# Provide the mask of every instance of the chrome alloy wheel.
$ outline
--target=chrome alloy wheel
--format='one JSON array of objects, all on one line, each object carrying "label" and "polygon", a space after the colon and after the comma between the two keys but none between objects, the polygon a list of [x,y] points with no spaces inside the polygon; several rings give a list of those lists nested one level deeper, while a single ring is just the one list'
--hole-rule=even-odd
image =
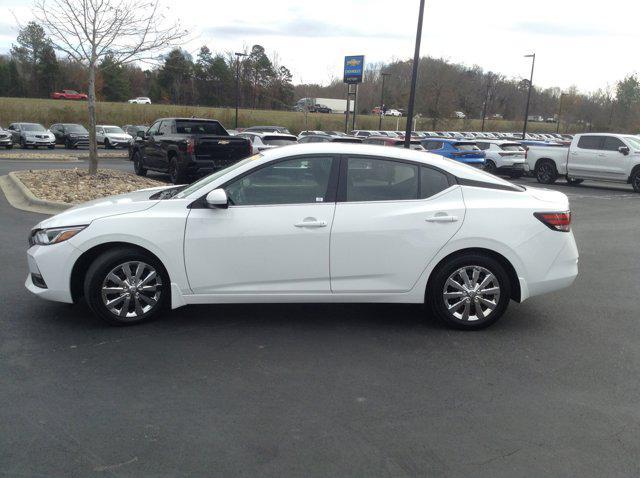
[{"label": "chrome alloy wheel", "polygon": [[464,322],[472,322],[487,319],[493,312],[499,303],[500,295],[500,285],[498,279],[487,269],[480,266],[473,265],[460,268],[450,275],[445,284],[443,292],[443,298],[446,310],[455,318]]},{"label": "chrome alloy wheel", "polygon": [[103,282],[101,292],[103,304],[111,313],[122,318],[136,319],[148,312],[157,304],[160,298],[162,282],[160,275],[155,268],[146,263],[139,261],[130,261],[117,266],[109,272]]}]

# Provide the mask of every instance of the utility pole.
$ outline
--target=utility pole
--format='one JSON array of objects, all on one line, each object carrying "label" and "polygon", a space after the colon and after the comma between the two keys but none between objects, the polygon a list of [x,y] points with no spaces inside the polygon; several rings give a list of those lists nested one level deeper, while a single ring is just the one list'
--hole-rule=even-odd
[{"label": "utility pole", "polygon": [[491,85],[490,81],[488,81],[484,103],[483,108],[482,117],[481,132],[484,132],[485,124],[485,119],[487,112],[487,108],[489,96]]},{"label": "utility pole", "polygon": [[407,112],[406,128],[404,142],[404,148],[410,149],[411,141],[412,123],[413,119],[417,77],[418,73],[418,67],[420,55],[420,47],[424,12],[425,0],[420,0],[418,21],[415,46],[411,84],[409,102]]},{"label": "utility pole", "polygon": [[535,65],[535,61],[536,55],[535,53],[523,56],[526,58],[532,58],[532,62],[531,73],[529,82],[529,86],[525,111],[524,124],[522,137],[523,141],[526,137],[526,133],[527,129],[530,101],[533,83],[533,77]]},{"label": "utility pole", "polygon": [[561,120],[562,115],[563,99],[565,95],[565,93],[561,93],[559,101],[559,106],[557,122],[556,133],[559,133]]},{"label": "utility pole", "polygon": [[381,130],[382,126],[382,119],[384,115],[384,92],[385,78],[391,74],[389,73],[381,72],[380,74],[382,78],[381,93],[380,109],[379,120],[379,125],[378,130]]},{"label": "utility pole", "polygon": [[245,53],[236,52],[235,54],[237,58],[236,63],[236,95],[235,118],[235,129],[239,128],[238,127],[238,112],[239,108],[240,86],[240,57],[245,57],[249,55]]}]

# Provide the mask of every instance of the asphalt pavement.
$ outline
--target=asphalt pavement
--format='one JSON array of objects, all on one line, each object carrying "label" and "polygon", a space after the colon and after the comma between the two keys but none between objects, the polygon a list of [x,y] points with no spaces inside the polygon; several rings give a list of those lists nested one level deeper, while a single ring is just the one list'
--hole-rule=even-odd
[{"label": "asphalt pavement", "polygon": [[[161,320],[135,327],[112,328],[92,316],[84,304],[72,306],[39,300],[25,291],[27,233],[43,216],[13,209],[0,194],[2,284],[0,301],[0,476],[305,476],[472,476],[476,477],[587,476],[637,476],[640,472],[640,326],[638,322],[640,199],[629,187],[586,184],[580,187],[552,186],[570,195],[580,259],[580,275],[572,288],[512,305],[500,322],[486,330],[472,333],[446,330],[417,306],[377,305],[252,305],[190,306],[174,311]],[[0,173],[37,166],[30,162],[0,161]],[[130,169],[128,160],[103,160],[101,166]],[[37,167],[83,167],[81,163],[38,163]]]}]

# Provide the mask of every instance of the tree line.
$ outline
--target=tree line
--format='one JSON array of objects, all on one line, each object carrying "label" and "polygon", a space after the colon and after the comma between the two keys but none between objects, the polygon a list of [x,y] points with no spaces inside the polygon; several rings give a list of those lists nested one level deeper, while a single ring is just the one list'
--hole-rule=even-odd
[{"label": "tree line", "polygon": [[[161,56],[156,64],[146,70],[136,64],[121,64],[108,54],[100,61],[96,81],[96,95],[99,100],[121,102],[139,96],[149,96],[154,103],[164,103],[209,106],[235,106],[237,58],[233,52],[215,52],[205,45],[200,48],[195,57],[184,49],[176,48]],[[72,89],[87,92],[87,66],[64,56],[58,56],[44,29],[37,22],[31,22],[21,28],[9,55],[0,55],[0,96],[48,98],[52,92],[62,89]],[[264,47],[260,45],[254,45],[239,62],[241,107],[267,109],[289,109],[295,100],[291,71],[279,62],[277,56],[269,57]]]},{"label": "tree line", "polygon": [[[478,66],[469,67],[442,59],[426,57],[420,60],[415,111],[428,120],[431,129],[436,130],[454,116],[454,111],[462,111],[469,118],[481,118],[484,111],[485,117],[515,121],[523,120],[529,81],[507,78],[503,75],[482,69]],[[578,127],[583,130],[639,132],[640,128],[640,82],[636,74],[631,74],[616,83],[614,87],[588,93],[580,92],[575,85],[563,92],[560,88],[539,88],[534,85],[531,98],[530,115],[540,116],[546,119],[561,117],[561,130]],[[380,105],[382,81],[381,72],[388,74],[385,79],[384,103],[388,108],[405,109],[408,102],[409,90],[412,71],[412,60],[370,65],[366,69],[363,83],[359,85],[357,107],[359,113],[367,114],[376,106]],[[341,78],[336,78],[328,85],[307,84],[295,85],[295,98],[312,97],[346,98],[346,87]]]}]

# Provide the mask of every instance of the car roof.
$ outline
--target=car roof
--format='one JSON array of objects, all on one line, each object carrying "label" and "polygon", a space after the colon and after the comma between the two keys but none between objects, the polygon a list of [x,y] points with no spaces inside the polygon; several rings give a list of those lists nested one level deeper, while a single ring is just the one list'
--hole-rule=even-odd
[{"label": "car roof", "polygon": [[392,148],[387,146],[353,143],[326,142],[322,143],[316,143],[294,144],[262,151],[261,156],[256,161],[261,163],[292,156],[307,154],[326,154],[345,155],[372,156],[389,159],[407,160],[437,167],[447,171],[460,178],[512,187],[514,186],[507,181],[457,161],[446,158],[442,156],[427,152],[401,148]]}]

